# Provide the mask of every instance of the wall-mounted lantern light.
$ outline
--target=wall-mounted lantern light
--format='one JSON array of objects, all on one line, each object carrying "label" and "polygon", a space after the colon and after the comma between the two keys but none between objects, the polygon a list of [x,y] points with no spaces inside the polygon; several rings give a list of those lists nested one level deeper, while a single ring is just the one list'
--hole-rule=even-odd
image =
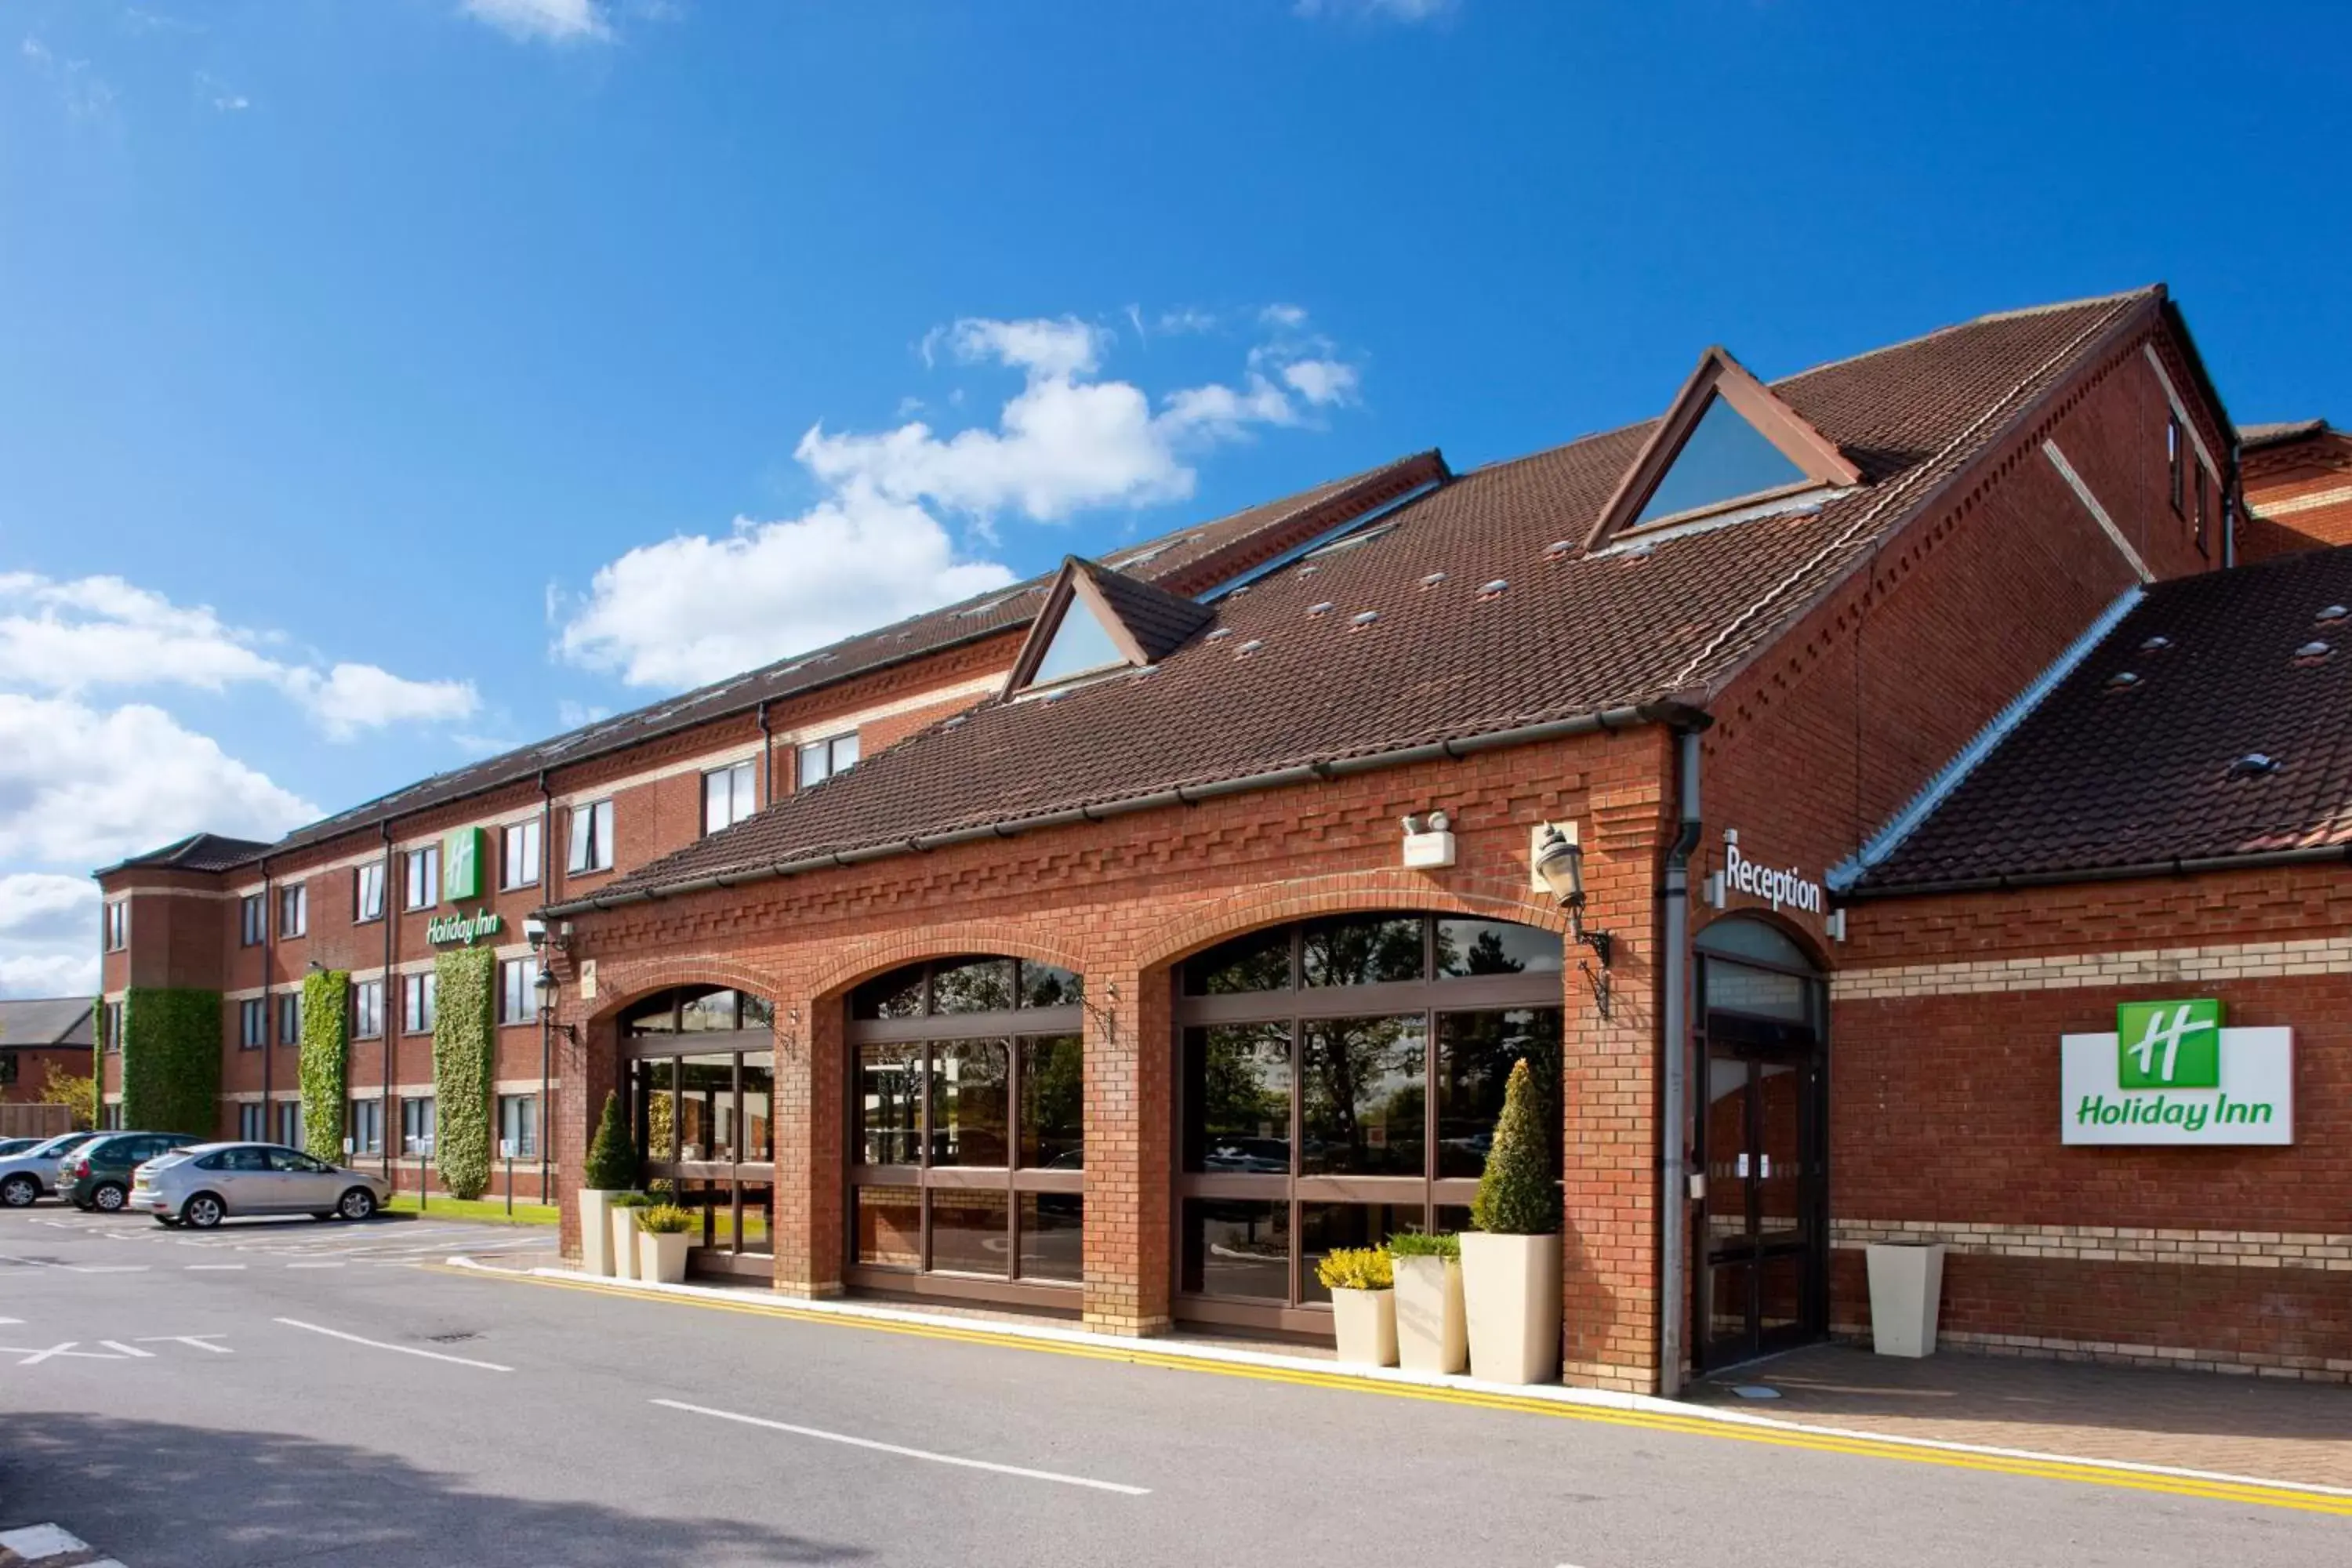
[{"label": "wall-mounted lantern light", "polygon": [[1530,858],[1530,875],[1568,911],[1571,939],[1592,951],[1600,968],[1580,959],[1578,965],[1588,980],[1601,1017],[1611,1016],[1611,986],[1608,973],[1613,958],[1613,937],[1608,932],[1586,928],[1583,918],[1587,901],[1582,871],[1582,852],[1574,824],[1546,823],[1535,834]]}]

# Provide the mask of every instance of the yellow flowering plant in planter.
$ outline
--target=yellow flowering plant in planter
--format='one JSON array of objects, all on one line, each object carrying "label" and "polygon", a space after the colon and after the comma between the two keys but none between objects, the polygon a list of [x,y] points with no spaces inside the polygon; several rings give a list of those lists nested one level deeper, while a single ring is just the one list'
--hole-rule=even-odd
[{"label": "yellow flowering plant in planter", "polygon": [[1385,1247],[1335,1248],[1318,1262],[1317,1278],[1331,1292],[1339,1357],[1345,1362],[1378,1366],[1394,1365],[1398,1358],[1392,1267],[1390,1254]]}]

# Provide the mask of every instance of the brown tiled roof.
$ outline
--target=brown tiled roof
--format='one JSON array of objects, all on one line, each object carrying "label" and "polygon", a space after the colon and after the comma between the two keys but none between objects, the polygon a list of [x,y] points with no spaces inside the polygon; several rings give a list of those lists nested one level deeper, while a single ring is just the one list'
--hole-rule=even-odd
[{"label": "brown tiled roof", "polygon": [[2237,426],[2241,447],[2247,450],[2282,444],[2318,435],[2329,429],[2326,420],[2315,418],[2296,421],[2249,424]]},{"label": "brown tiled roof", "polygon": [[1174,595],[1152,583],[1139,580],[1093,563],[1073,558],[1073,565],[1086,574],[1111,610],[1153,661],[1168,656],[1214,619],[1214,611],[1196,600]]},{"label": "brown tiled roof", "polygon": [[895,846],[1276,772],[1706,694],[1771,637],[2114,331],[2162,303],[2156,289],[1978,321],[1780,381],[1774,390],[1860,466],[1866,482],[1806,510],[1585,553],[1577,548],[1652,429],[1647,422],[1470,473],[1393,511],[1367,542],[1327,550],[1213,603],[1217,624],[1154,668],[1038,700],[987,706],[929,730],[835,779],[623,879],[593,901]]},{"label": "brown tiled roof", "polygon": [[89,997],[73,998],[0,1000],[0,1048],[59,1047],[89,1048],[93,1043],[92,1002]]},{"label": "brown tiled roof", "polygon": [[[541,769],[567,765],[788,698],[1029,624],[1042,605],[1049,574],[926,613],[436,775],[298,829],[275,844],[248,844],[236,861],[280,852],[534,777]],[[1207,522],[1192,525],[1114,553],[1129,575],[1192,593],[1314,531],[1383,504],[1444,473],[1443,460],[1434,450],[1415,454]]]},{"label": "brown tiled roof", "polygon": [[[2352,607],[2352,546],[2158,584],[1859,884],[1864,894],[2078,875],[2267,853],[2352,847],[2352,614],[2323,615]],[[2276,764],[2267,773],[2246,760],[2259,755]],[[2326,644],[2324,656],[2298,651]]]},{"label": "brown tiled roof", "polygon": [[271,847],[265,843],[207,833],[197,833],[152,851],[131,858],[98,874],[136,868],[173,868],[197,871],[217,871],[247,861]]}]

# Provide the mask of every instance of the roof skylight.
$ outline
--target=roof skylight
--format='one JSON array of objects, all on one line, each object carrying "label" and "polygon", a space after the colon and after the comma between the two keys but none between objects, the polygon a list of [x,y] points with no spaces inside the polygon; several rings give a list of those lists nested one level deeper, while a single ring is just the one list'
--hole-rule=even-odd
[{"label": "roof skylight", "polygon": [[1632,525],[1637,528],[1665,518],[1707,510],[1808,482],[1811,477],[1719,395],[1716,395]]},{"label": "roof skylight", "polygon": [[1129,662],[1090,605],[1074,596],[1030,680],[1032,686],[1045,686]]}]

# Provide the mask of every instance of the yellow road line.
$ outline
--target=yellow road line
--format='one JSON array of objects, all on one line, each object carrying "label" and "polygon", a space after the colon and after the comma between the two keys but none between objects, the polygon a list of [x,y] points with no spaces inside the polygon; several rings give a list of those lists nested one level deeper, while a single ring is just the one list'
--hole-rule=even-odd
[{"label": "yellow road line", "polygon": [[2296,1489],[2293,1486],[2155,1474],[2092,1460],[2046,1459],[1930,1447],[1895,1439],[1845,1436],[1654,1412],[1570,1404],[1466,1389],[1395,1383],[1340,1373],[1230,1363],[1114,1345],[1091,1346],[1041,1340],[981,1328],[969,1329],[856,1317],[772,1303],[657,1295],[595,1282],[429,1265],[436,1271],[639,1300],[1128,1364],[1569,1419],[1618,1426],[1749,1442],[1852,1457],[1882,1458],[2011,1476],[2049,1479],[2352,1518],[2352,1498]]}]

